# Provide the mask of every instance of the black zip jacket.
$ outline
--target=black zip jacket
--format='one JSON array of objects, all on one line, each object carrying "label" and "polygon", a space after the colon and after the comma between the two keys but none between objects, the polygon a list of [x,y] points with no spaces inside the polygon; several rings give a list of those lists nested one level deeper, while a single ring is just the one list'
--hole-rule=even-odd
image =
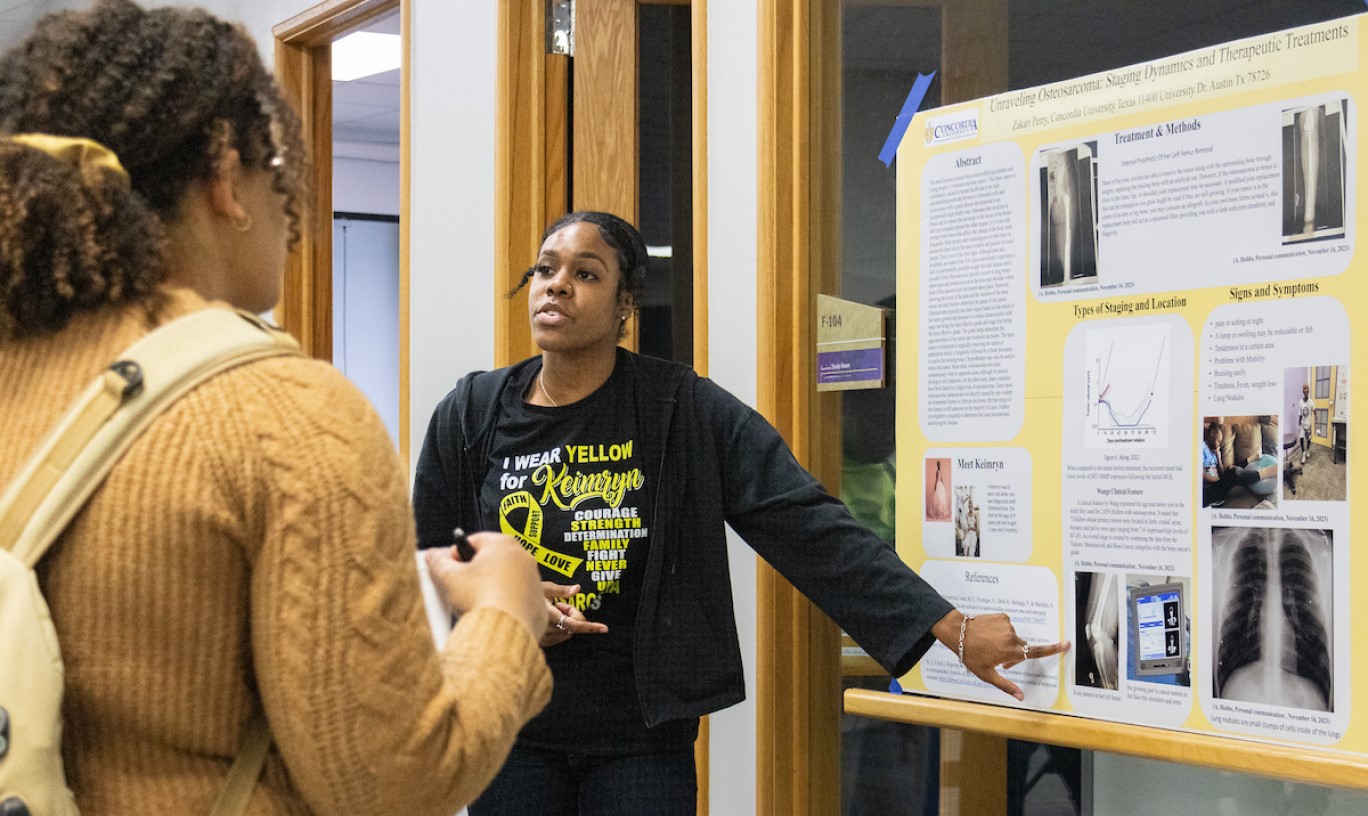
[{"label": "black zip jacket", "polygon": [[[929,629],[954,607],[901,561],[892,547],[867,530],[796,461],[779,433],[758,413],[687,366],[618,350],[617,365],[628,373],[634,392],[648,500],[653,508],[651,543],[636,622],[634,649],[638,697],[647,725],[710,713],[742,701],[746,695],[734,614],[724,524],[729,524],[763,558],[847,632],[894,677],[906,673],[935,642]],[[497,519],[483,517],[477,497],[487,471],[489,441],[500,414],[500,396],[517,374],[541,363],[537,357],[508,368],[466,375],[435,409],[418,462],[413,497],[420,548],[450,544],[451,529],[498,530]]]}]

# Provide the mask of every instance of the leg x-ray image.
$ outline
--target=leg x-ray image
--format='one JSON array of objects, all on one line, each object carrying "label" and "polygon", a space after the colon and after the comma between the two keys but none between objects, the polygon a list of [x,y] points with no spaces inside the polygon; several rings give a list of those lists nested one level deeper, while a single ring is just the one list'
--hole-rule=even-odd
[{"label": "leg x-ray image", "polygon": [[1119,635],[1119,595],[1120,577],[1116,574],[1080,572],[1075,574],[1076,642],[1086,647],[1075,651],[1075,685],[1111,690],[1118,689],[1119,661],[1118,641]]},{"label": "leg x-ray image", "polygon": [[1041,227],[1040,263],[1041,287],[1077,282],[1094,282],[1097,276],[1096,142],[1091,142],[1066,148],[1043,151],[1040,157]]},{"label": "leg x-ray image", "polygon": [[1283,111],[1283,244],[1311,239],[1343,237],[1345,230],[1345,184],[1346,99]]},{"label": "leg x-ray image", "polygon": [[1212,528],[1212,543],[1215,634],[1214,697],[1222,699],[1323,711],[1333,711],[1332,535],[1330,531],[1294,529],[1236,528]]}]

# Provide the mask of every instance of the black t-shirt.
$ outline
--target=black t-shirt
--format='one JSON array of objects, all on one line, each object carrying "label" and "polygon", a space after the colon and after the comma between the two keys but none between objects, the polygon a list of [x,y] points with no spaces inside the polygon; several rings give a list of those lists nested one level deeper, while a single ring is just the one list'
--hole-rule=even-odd
[{"label": "black t-shirt", "polygon": [[607,624],[609,633],[578,635],[545,651],[555,681],[551,702],[520,734],[521,744],[585,754],[608,755],[686,748],[696,737],[697,720],[670,722],[649,730],[645,725],[635,686],[632,646],[635,620],[650,543],[650,510],[647,499],[645,466],[638,441],[634,403],[627,378],[616,370],[599,390],[577,403],[557,408],[528,405],[523,400],[540,369],[532,366],[504,392],[500,422],[494,431],[488,471],[480,496],[485,518],[498,519],[500,531],[515,536],[537,559],[543,581],[581,585],[578,595],[566,602],[580,609],[589,620]]}]

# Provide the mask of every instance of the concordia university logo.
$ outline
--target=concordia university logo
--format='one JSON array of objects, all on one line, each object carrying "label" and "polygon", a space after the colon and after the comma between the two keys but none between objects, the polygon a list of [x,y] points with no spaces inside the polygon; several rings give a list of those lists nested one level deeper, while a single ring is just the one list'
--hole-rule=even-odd
[{"label": "concordia university logo", "polygon": [[925,145],[929,146],[942,144],[974,138],[978,136],[978,111],[961,111],[956,113],[928,119],[925,131]]}]

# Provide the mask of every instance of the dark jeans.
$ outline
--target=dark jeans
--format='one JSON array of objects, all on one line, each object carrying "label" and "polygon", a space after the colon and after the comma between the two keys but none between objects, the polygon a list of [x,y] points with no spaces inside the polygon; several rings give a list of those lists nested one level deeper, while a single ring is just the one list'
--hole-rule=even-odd
[{"label": "dark jeans", "polygon": [[1234,487],[1252,485],[1260,480],[1259,469],[1234,466],[1221,472],[1220,481],[1213,483],[1203,483],[1203,506],[1208,506],[1217,502],[1224,502]]},{"label": "dark jeans", "polygon": [[601,757],[516,746],[488,789],[469,808],[470,816],[671,816],[692,816],[696,811],[696,776],[693,749],[637,756]]}]

